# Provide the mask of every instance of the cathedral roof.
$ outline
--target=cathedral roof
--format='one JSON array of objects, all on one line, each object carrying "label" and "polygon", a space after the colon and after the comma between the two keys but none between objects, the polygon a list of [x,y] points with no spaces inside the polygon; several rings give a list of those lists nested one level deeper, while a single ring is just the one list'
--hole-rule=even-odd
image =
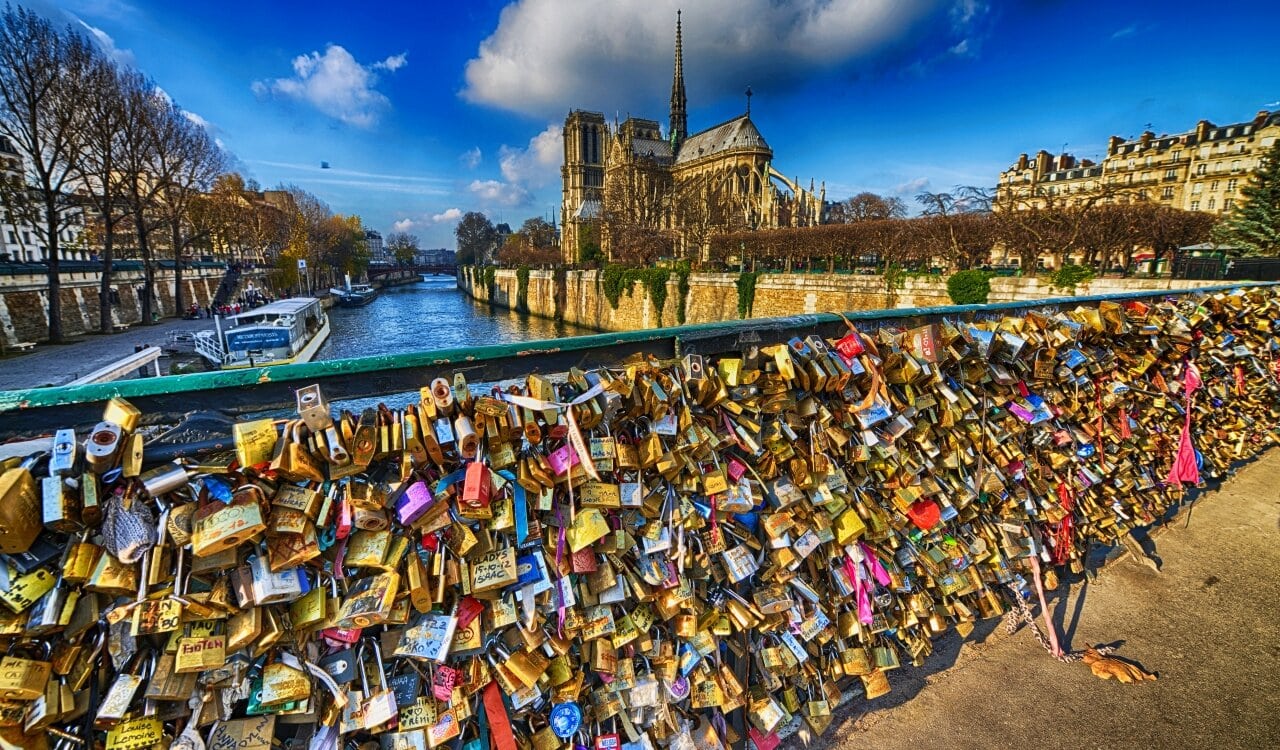
[{"label": "cathedral roof", "polygon": [[671,145],[668,141],[659,139],[633,138],[631,144],[633,154],[637,156],[652,158],[664,163],[671,163],[673,156]]},{"label": "cathedral roof", "polygon": [[676,160],[677,164],[685,163],[718,153],[742,149],[765,150],[772,151],[748,115],[744,114],[728,121],[692,135],[680,145]]}]

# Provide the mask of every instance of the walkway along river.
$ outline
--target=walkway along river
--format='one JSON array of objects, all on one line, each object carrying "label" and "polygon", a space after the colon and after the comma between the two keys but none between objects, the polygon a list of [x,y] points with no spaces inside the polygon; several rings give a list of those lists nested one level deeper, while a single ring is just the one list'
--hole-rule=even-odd
[{"label": "walkway along river", "polygon": [[[456,288],[453,277],[431,277],[426,281],[384,289],[377,300],[362,308],[330,308],[331,336],[318,352],[317,361],[394,353],[530,341],[592,333],[582,328],[522,314],[472,300]],[[135,352],[135,346],[167,346],[170,334],[212,328],[212,321],[168,319],[153,327],[136,326],[124,333],[107,336],[89,335],[68,345],[39,347],[35,352],[0,359],[0,391],[51,385],[60,385]],[[168,360],[162,360],[162,366],[168,368]]]}]

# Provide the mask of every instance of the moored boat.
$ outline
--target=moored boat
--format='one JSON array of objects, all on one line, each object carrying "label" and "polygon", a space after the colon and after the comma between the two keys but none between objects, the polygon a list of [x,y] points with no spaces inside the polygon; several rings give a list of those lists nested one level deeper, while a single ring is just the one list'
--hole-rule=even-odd
[{"label": "moored boat", "polygon": [[215,330],[198,331],[195,340],[196,352],[222,370],[307,362],[311,361],[330,333],[330,324],[318,298],[303,297],[282,300],[218,320]]},{"label": "moored boat", "polygon": [[378,296],[378,290],[368,284],[354,284],[343,288],[335,287],[330,289],[330,293],[336,297],[339,305],[346,307],[356,307],[368,304]]}]

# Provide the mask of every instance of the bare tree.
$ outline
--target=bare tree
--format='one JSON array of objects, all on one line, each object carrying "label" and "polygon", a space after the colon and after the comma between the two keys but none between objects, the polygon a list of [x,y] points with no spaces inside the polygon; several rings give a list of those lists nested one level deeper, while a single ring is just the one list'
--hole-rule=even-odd
[{"label": "bare tree", "polygon": [[907,213],[906,205],[900,198],[892,196],[884,196],[864,191],[845,200],[832,204],[828,218],[828,223],[852,223],[860,221],[897,218],[904,218]]},{"label": "bare tree", "polygon": [[23,165],[17,176],[5,182],[0,194],[15,223],[29,223],[44,246],[48,260],[48,314],[50,342],[59,343],[63,340],[60,286],[60,234],[72,224],[81,200],[71,191],[77,181],[83,143],[79,136],[84,126],[85,82],[93,68],[96,52],[87,38],[69,28],[60,33],[50,22],[24,7],[7,5],[0,17],[0,135],[19,151]]},{"label": "bare tree", "polygon": [[141,302],[142,324],[147,325],[154,323],[155,281],[154,251],[152,234],[165,223],[165,217],[156,210],[161,196],[180,166],[179,114],[166,96],[148,79],[136,71],[128,71],[124,76],[128,116],[121,130],[122,162],[126,178],[124,193],[144,267],[144,295]]},{"label": "bare tree", "polygon": [[82,145],[81,175],[87,204],[93,207],[100,230],[102,268],[99,289],[99,329],[103,334],[112,332],[112,313],[111,286],[116,234],[128,208],[123,200],[124,176],[121,160],[120,132],[127,115],[120,69],[105,57],[98,57],[89,74],[87,89],[91,92],[84,103],[85,111],[84,127],[79,134]]},{"label": "bare tree", "polygon": [[180,315],[184,308],[182,277],[182,255],[194,241],[208,235],[209,228],[190,222],[190,211],[200,195],[210,188],[216,178],[225,168],[227,160],[224,153],[204,127],[193,121],[176,108],[172,108],[165,115],[173,119],[173,132],[171,144],[169,178],[158,195],[158,212],[169,225],[174,262],[174,308]]}]

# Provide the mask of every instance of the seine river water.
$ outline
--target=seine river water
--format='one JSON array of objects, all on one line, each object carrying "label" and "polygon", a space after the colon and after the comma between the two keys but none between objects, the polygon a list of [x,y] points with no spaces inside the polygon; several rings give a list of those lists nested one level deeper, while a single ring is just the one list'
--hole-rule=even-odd
[{"label": "seine river water", "polygon": [[474,301],[456,288],[454,278],[436,276],[417,283],[385,288],[371,304],[358,308],[334,307],[328,311],[331,325],[331,336],[318,352],[316,360],[324,360],[538,340],[593,333],[579,327],[521,314]]}]

